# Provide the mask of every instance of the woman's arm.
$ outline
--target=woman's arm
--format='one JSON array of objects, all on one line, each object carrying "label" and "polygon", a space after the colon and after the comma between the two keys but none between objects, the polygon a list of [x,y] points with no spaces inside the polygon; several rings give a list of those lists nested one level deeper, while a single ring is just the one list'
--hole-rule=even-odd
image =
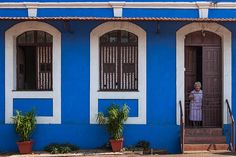
[{"label": "woman's arm", "polygon": [[191,100],[194,100],[194,94],[191,92],[189,96],[190,101]]}]

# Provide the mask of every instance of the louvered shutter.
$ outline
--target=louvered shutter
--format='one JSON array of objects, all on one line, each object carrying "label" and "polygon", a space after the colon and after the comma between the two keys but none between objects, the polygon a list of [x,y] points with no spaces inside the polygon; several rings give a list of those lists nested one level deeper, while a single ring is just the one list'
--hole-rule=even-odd
[{"label": "louvered shutter", "polygon": [[52,46],[38,46],[37,49],[37,89],[40,90],[52,90]]}]

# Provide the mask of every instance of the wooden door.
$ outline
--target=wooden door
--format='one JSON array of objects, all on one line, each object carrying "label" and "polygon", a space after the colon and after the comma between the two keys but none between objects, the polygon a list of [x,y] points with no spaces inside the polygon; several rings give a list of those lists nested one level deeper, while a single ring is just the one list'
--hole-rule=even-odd
[{"label": "wooden door", "polygon": [[212,47],[204,46],[203,49],[203,62],[202,60],[203,68],[203,94],[204,92],[203,99],[203,109],[202,107],[203,113],[203,126],[212,127],[221,127],[222,123],[222,93],[222,66],[221,61],[222,63],[221,56],[221,47],[217,47],[217,46]]},{"label": "wooden door", "polygon": [[190,93],[193,89],[194,82],[195,82],[197,77],[196,72],[196,58],[197,48],[195,47],[190,46],[186,46],[185,49],[185,120],[186,126],[190,126],[191,125],[189,119],[189,106],[190,102],[189,97],[188,99]]},{"label": "wooden door", "polygon": [[[222,58],[221,41],[221,37],[214,33],[206,31],[197,31],[186,35],[185,40],[185,116],[185,120],[186,126],[189,126],[189,105],[188,94],[193,88],[194,81],[202,81],[203,99],[202,113],[203,123],[203,127],[222,127]],[[197,59],[198,50],[193,49],[197,47],[201,47],[200,51],[198,51],[202,53],[201,60]],[[198,70],[201,69],[201,71]]]}]

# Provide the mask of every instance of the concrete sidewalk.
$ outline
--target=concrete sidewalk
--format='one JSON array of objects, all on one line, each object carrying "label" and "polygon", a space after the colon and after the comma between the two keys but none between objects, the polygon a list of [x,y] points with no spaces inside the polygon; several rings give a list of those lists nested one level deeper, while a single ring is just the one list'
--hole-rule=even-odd
[{"label": "concrete sidewalk", "polygon": [[223,156],[227,157],[231,157],[236,156],[236,153],[234,152],[225,151],[203,152],[183,154],[171,154],[157,155],[159,154],[151,155],[142,155],[142,154],[141,150],[139,153],[138,151],[134,152],[128,151],[120,152],[116,152],[116,153],[108,151],[102,150],[80,150],[75,152],[66,154],[50,154],[47,152],[42,151],[38,152],[34,152],[31,154],[24,155],[14,154],[0,154],[1,157],[81,157],[91,157],[95,156],[114,157],[141,157],[145,156],[150,157],[223,157]]}]

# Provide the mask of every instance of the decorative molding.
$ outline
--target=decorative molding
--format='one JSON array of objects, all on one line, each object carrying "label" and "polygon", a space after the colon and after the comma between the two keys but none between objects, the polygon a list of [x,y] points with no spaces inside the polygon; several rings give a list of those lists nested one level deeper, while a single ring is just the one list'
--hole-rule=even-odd
[{"label": "decorative molding", "polygon": [[123,8],[125,4],[125,2],[109,2],[113,9],[113,13],[114,17],[122,17],[123,13]]},{"label": "decorative molding", "polygon": [[[185,84],[184,80],[185,80],[184,70],[185,72],[184,61],[184,56],[185,44],[184,40],[186,35],[193,32],[198,31],[204,30],[209,31],[215,33],[221,37],[222,41],[222,54],[223,52],[222,61],[223,70],[222,79],[223,89],[222,93],[223,93],[222,107],[223,111],[223,123],[227,125],[227,107],[225,101],[227,99],[229,100],[229,104],[231,105],[232,99],[232,70],[231,72],[232,66],[232,54],[231,33],[228,29],[223,26],[216,23],[192,23],[187,25],[186,25],[179,29],[176,33],[176,122],[179,126],[180,122],[180,113],[179,106],[178,102],[181,101],[183,102],[183,110],[185,109],[184,105],[185,99],[184,88]],[[185,113],[184,110],[183,113]]]},{"label": "decorative molding", "polygon": [[37,17],[37,8],[28,8],[28,17]]},{"label": "decorative molding", "polygon": [[208,18],[208,13],[209,9],[205,8],[199,8],[199,18]]},{"label": "decorative molding", "polygon": [[236,2],[218,2],[216,3],[212,3],[211,7],[209,8],[214,9],[236,9]]},{"label": "decorative molding", "polygon": [[197,8],[198,6],[199,14],[199,18],[208,18],[208,11],[211,5],[211,3],[209,2],[196,2]]},{"label": "decorative molding", "polygon": [[[129,124],[146,124],[146,32],[140,27],[130,22],[106,22],[94,28],[90,34],[90,124],[97,124],[96,118],[98,111],[98,100],[101,99],[138,99],[138,117],[129,117],[126,123]],[[114,30],[125,30],[130,32],[138,36],[138,78],[138,82],[139,92],[103,92],[99,91],[99,38],[104,34]]]},{"label": "decorative molding", "polygon": [[[13,109],[13,98],[20,98],[24,99],[31,98],[53,98],[53,116],[43,116],[37,117],[37,123],[42,124],[61,124],[61,33],[57,29],[50,25],[46,23],[34,21],[29,21],[27,22],[23,22],[19,23],[8,29],[5,33],[5,123],[12,123]],[[16,91],[16,37],[25,32],[31,30],[39,30],[47,32],[53,36],[53,91]]]},{"label": "decorative molding", "polygon": [[0,3],[0,8],[28,8],[32,6],[36,8],[112,8],[111,3],[113,4],[117,3],[118,4],[123,4],[125,5],[121,5],[125,8],[161,8],[188,9],[198,9],[200,4],[201,6],[206,5],[205,8],[212,9],[236,9],[236,2],[219,2],[215,3],[211,2],[164,2],[124,2],[109,1],[111,2],[8,2],[4,2]]},{"label": "decorative molding", "polygon": [[31,4],[25,4],[25,6],[28,10],[28,17],[37,17],[37,8],[38,6],[36,2],[35,4],[33,3]]}]

